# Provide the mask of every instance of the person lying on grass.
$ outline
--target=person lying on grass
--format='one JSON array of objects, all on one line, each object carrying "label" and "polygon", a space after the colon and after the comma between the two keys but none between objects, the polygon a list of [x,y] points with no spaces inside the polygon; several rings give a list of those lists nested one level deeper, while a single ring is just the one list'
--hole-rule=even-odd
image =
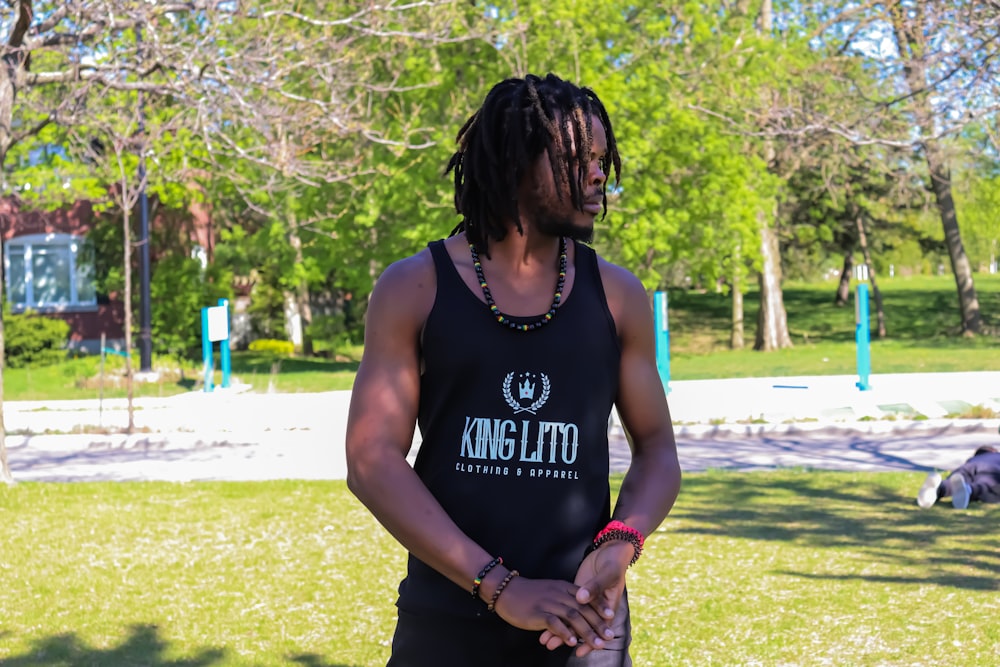
[{"label": "person lying on grass", "polygon": [[918,493],[917,502],[922,509],[931,508],[940,498],[951,497],[953,507],[966,510],[971,502],[1000,503],[1000,454],[994,446],[984,446],[977,449],[972,457],[961,466],[952,471],[945,480],[937,471],[929,473]]}]

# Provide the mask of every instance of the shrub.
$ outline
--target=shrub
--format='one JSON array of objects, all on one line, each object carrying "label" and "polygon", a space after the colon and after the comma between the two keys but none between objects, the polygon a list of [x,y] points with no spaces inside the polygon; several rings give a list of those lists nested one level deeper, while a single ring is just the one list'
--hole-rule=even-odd
[{"label": "shrub", "polygon": [[267,339],[279,339],[287,334],[285,307],[286,303],[284,292],[263,282],[259,282],[253,285],[250,304],[246,310],[250,318],[252,335]]},{"label": "shrub", "polygon": [[66,343],[69,335],[70,327],[68,323],[59,319],[42,316],[32,312],[26,312],[22,314],[11,314],[7,312],[4,319],[5,360],[8,367],[13,368],[52,365],[63,361],[66,357]]},{"label": "shrub", "polygon": [[255,352],[272,355],[278,357],[291,357],[294,353],[294,345],[291,341],[271,339],[258,339],[250,342],[248,348],[251,352]]},{"label": "shrub", "polygon": [[155,352],[181,358],[200,359],[202,342],[201,319],[201,307],[215,306],[220,298],[232,299],[232,275],[211,264],[204,271],[197,260],[178,255],[170,255],[160,259],[154,266],[151,284],[151,323]]},{"label": "shrub", "polygon": [[339,313],[315,316],[307,331],[307,332],[315,342],[322,342],[334,349],[354,344],[358,340],[363,340],[363,328],[359,331],[350,328],[348,319],[343,311]]}]

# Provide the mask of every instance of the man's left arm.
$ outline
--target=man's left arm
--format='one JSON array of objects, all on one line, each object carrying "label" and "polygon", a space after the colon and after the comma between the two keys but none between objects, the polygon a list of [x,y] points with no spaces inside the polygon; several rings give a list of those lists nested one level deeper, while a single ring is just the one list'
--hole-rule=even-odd
[{"label": "man's left arm", "polygon": [[646,536],[654,532],[671,510],[681,486],[681,472],[665,389],[656,364],[655,335],[652,311],[644,288],[634,276],[628,273],[621,290],[622,296],[615,314],[622,346],[618,396],[616,406],[632,451],[632,462],[623,482],[612,518],[621,521]]},{"label": "man's left arm", "polygon": [[[681,472],[665,390],[656,365],[654,321],[648,298],[642,285],[635,276],[621,268],[602,262],[602,277],[621,343],[621,358],[616,406],[632,451],[632,461],[623,481],[612,517],[645,536],[654,532],[671,510],[681,486]],[[581,586],[576,599],[583,604],[591,604],[604,618],[611,619],[618,608],[625,585],[625,574],[635,554],[634,546],[627,541],[612,540],[586,556],[574,581]],[[542,642],[551,649],[561,642],[543,632]],[[589,653],[589,647],[578,647],[577,655]]]},{"label": "man's left arm", "polygon": [[[621,346],[619,386],[616,406],[632,451],[632,461],[623,481],[612,517],[645,536],[654,532],[671,510],[680,489],[681,475],[673,429],[664,387],[656,365],[654,322],[649,300],[641,283],[630,272],[606,263],[602,268],[610,307],[618,329]],[[599,558],[601,565],[613,561],[623,565],[621,580],[611,585],[624,585],[624,571],[633,555],[632,545],[621,541],[606,542],[598,551],[612,549],[616,558]],[[602,576],[598,580],[606,585],[611,583]]]}]

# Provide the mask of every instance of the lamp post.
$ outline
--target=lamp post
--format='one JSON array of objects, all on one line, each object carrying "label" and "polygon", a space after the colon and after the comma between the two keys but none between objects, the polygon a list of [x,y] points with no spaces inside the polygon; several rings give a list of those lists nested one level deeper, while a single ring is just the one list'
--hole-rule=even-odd
[{"label": "lamp post", "polygon": [[[145,117],[143,92],[139,90],[137,95],[138,103],[138,128],[140,139],[138,172],[140,188],[139,200],[140,218],[139,246],[140,252],[140,324],[139,331],[140,373],[151,373],[151,330],[149,220],[148,201],[146,188],[145,137]],[[135,28],[138,53],[141,53],[142,34],[140,26]]]}]

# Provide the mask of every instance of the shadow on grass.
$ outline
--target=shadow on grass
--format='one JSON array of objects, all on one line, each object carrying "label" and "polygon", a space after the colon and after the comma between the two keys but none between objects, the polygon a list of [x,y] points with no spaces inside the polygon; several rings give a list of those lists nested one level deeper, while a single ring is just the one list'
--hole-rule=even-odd
[{"label": "shadow on grass", "polygon": [[333,663],[325,662],[322,657],[314,654],[303,654],[290,658],[290,661],[308,667],[350,667],[339,663]]},{"label": "shadow on grass", "polygon": [[947,501],[923,512],[916,507],[913,495],[901,496],[900,486],[920,485],[917,477],[906,473],[864,473],[838,472],[812,473],[803,469],[745,473],[714,471],[685,477],[683,490],[670,517],[679,524],[672,530],[681,534],[715,536],[752,541],[779,542],[811,549],[844,549],[861,554],[866,565],[883,564],[898,568],[899,575],[867,574],[862,566],[855,572],[825,573],[785,571],[781,573],[808,579],[841,580],[943,586],[967,590],[1000,591],[1000,535],[983,528],[994,525],[997,507],[976,503],[965,511],[953,510]]},{"label": "shadow on grass", "polygon": [[187,391],[191,391],[198,383],[195,379],[191,378],[184,378],[176,382],[177,386]]},{"label": "shadow on grass", "polygon": [[927,462],[936,462],[935,456],[947,453],[947,458],[956,466],[966,459],[978,446],[994,443],[996,437],[992,429],[982,425],[976,420],[969,420],[967,424],[952,423],[933,428],[920,425],[910,428],[903,424],[889,432],[860,433],[851,428],[832,426],[820,429],[800,429],[792,423],[786,431],[755,433],[753,423],[738,429],[729,424],[691,436],[680,434],[676,440],[685,471],[728,470],[734,472],[798,467],[822,470],[859,470],[913,472],[928,472],[935,468]]},{"label": "shadow on grass", "polygon": [[[225,663],[226,651],[220,648],[205,648],[192,657],[171,659],[164,656],[170,645],[159,636],[159,628],[154,625],[143,624],[131,626],[128,636],[120,645],[108,648],[96,648],[88,646],[74,633],[65,633],[38,640],[23,655],[13,655],[2,660],[3,667],[77,667],[141,665],[145,667],[206,667]],[[326,662],[321,656],[313,654],[302,654],[288,658],[288,664],[299,664],[308,667],[352,667],[341,663]],[[8,633],[0,633],[1,638]]]}]

